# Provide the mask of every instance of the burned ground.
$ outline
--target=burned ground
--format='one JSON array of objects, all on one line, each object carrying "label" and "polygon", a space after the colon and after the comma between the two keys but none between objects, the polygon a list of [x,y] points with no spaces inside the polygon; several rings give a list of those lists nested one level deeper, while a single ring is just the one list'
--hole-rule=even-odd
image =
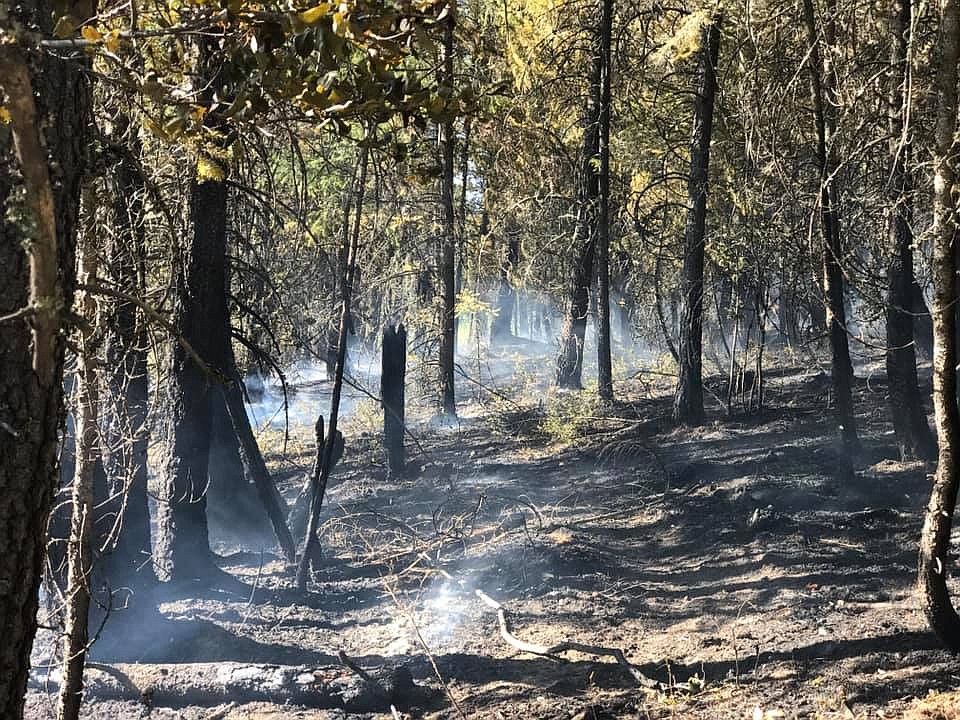
[{"label": "burned ground", "polygon": [[[411,477],[388,480],[374,436],[354,441],[329,495],[322,537],[326,562],[305,597],[292,591],[292,578],[272,551],[247,550],[225,556],[221,567],[242,583],[218,589],[164,588],[152,618],[113,619],[93,652],[98,663],[233,663],[270,666],[336,667],[340,650],[364,668],[405,666],[424,694],[403,710],[404,716],[494,718],[741,718],[758,717],[901,717],[918,697],[955,685],[960,666],[929,634],[914,598],[916,550],[931,468],[895,460],[882,373],[865,368],[856,386],[864,449],[862,456],[848,463],[830,427],[826,376],[790,368],[770,375],[766,411],[750,417],[723,418],[718,406],[705,428],[676,430],[667,423],[670,395],[638,380],[618,386],[617,409],[580,418],[576,440],[562,443],[544,432],[544,403],[497,399],[465,406],[460,427],[417,434],[424,451],[411,448]],[[614,662],[570,652],[562,659],[518,653],[500,638],[496,614],[477,599],[479,589],[508,607],[517,637],[547,645],[567,640],[618,648],[661,688],[642,689]],[[250,719],[363,716],[339,710],[318,711],[251,695],[217,699],[215,692],[206,704],[167,707],[155,702],[150,717]],[[271,458],[290,498],[312,453],[304,441],[301,452]],[[134,718],[146,712],[142,703],[92,698],[85,705],[86,717]],[[31,718],[49,717],[53,703],[38,672],[30,697]]]}]

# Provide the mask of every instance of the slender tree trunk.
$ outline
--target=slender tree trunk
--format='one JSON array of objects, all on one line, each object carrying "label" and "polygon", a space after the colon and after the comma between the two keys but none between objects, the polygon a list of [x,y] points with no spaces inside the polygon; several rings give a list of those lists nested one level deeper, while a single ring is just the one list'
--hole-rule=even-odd
[{"label": "slender tree trunk", "polygon": [[[456,417],[455,380],[456,277],[456,230],[454,206],[454,159],[455,143],[454,124],[452,119],[441,123],[439,127],[439,142],[442,170],[440,194],[441,202],[441,243],[439,264],[442,306],[441,312],[439,358],[440,370],[440,407],[443,414],[451,418]],[[448,18],[445,25],[442,48],[442,84],[452,89],[454,81],[453,69],[454,49],[455,5],[451,4]]]},{"label": "slender tree trunk", "polygon": [[609,405],[613,400],[613,388],[611,346],[609,252],[610,236],[610,136],[611,114],[611,56],[613,0],[601,0],[601,14],[599,40],[602,71],[601,80],[598,136],[599,152],[599,201],[597,217],[598,310],[597,321],[598,365],[598,393],[602,402]]},{"label": "slender tree trunk", "polygon": [[[94,474],[100,455],[98,419],[97,330],[97,302],[89,290],[80,294],[79,314],[86,322],[80,331],[76,437],[76,463],[71,494],[72,503],[71,526],[67,547],[67,577],[65,630],[63,641],[63,677],[59,690],[57,715],[59,720],[78,720],[82,700],[83,672],[88,641],[88,626],[91,597],[94,527]],[[88,215],[78,260],[80,265],[80,283],[96,276],[95,223]],[[84,191],[84,209],[86,213],[94,212],[95,204],[91,196],[92,188],[88,185]]]},{"label": "slender tree trunk", "polygon": [[506,256],[501,265],[501,269],[496,307],[496,315],[492,318],[490,337],[491,345],[499,345],[513,337],[512,328],[516,302],[516,292],[511,282],[511,274],[519,263],[520,257],[520,245],[518,233],[511,228],[507,231]]},{"label": "slender tree trunk", "polygon": [[[309,571],[318,548],[317,528],[330,472],[335,461],[339,443],[342,453],[342,440],[337,428],[343,378],[353,285],[355,275],[369,151],[365,145],[360,151],[360,167],[357,194],[355,222],[350,233],[344,276],[341,286],[341,308],[338,338],[338,352],[331,398],[329,426],[323,448],[322,458],[318,458],[319,472],[315,473],[312,484],[309,517],[303,549],[297,568],[296,579],[297,588],[302,591],[306,590]],[[322,434],[322,416],[318,422],[318,442]]]},{"label": "slender tree trunk", "polygon": [[[820,176],[819,212],[823,245],[823,289],[826,301],[827,322],[832,354],[832,370],[836,418],[848,454],[860,450],[852,398],[853,370],[850,358],[845,317],[843,272],[840,263],[842,246],[835,174],[837,164],[833,142],[835,132],[833,110],[836,105],[835,83],[829,53],[821,54],[812,0],[803,0],[804,19],[811,50],[808,63],[810,82],[817,136],[815,154]],[[830,15],[825,23],[824,36],[827,48],[832,48],[835,39],[834,24],[835,5],[830,1],[827,8]]]},{"label": "slender tree trunk", "polygon": [[238,438],[241,457],[256,489],[257,496],[270,521],[276,538],[288,562],[292,563],[296,562],[296,546],[286,522],[287,508],[270,475],[249,422],[240,385],[240,379],[235,367],[235,361],[231,350],[229,358],[233,374],[233,381],[229,387],[224,389],[226,406],[235,436]]},{"label": "slender tree trunk", "polygon": [[577,171],[577,217],[574,229],[574,247],[578,248],[578,257],[573,270],[569,305],[559,341],[560,346],[557,367],[557,385],[562,388],[578,389],[582,387],[583,354],[590,300],[590,287],[593,280],[597,238],[595,232],[599,190],[598,168],[595,163],[600,153],[599,118],[602,101],[601,92],[603,73],[603,59],[598,39],[594,36],[591,43],[592,55],[586,107],[583,116],[583,141]]},{"label": "slender tree trunk", "polygon": [[[0,625],[4,635],[0,647],[0,717],[9,720],[22,719],[31,648],[36,630],[36,616],[46,540],[46,526],[58,482],[57,453],[63,404],[62,391],[64,345],[60,336],[61,308],[70,308],[73,293],[75,228],[88,130],[90,95],[81,62],[64,62],[49,55],[40,55],[29,65],[18,44],[0,44],[0,82],[6,95],[5,106],[10,114],[7,139],[0,142],[0,206],[8,209],[0,218],[0,319],[0,448],[0,534],[5,548],[0,554]],[[10,21],[49,33],[53,8],[42,2],[10,6]],[[20,187],[27,203],[7,203]],[[35,227],[31,242],[25,242],[23,227]]]},{"label": "slender tree trunk", "polygon": [[910,144],[910,128],[904,125],[909,116],[905,89],[908,78],[908,51],[912,9],[912,0],[896,0],[891,21],[893,45],[891,61],[892,71],[889,114],[892,163],[890,178],[890,251],[887,278],[886,317],[887,344],[886,361],[889,399],[895,434],[902,459],[906,460],[918,457],[932,460],[936,453],[936,445],[927,420],[918,386],[913,321],[913,288],[915,284],[913,268],[912,197],[912,181],[907,166]]},{"label": "slender tree trunk", "polygon": [[401,477],[405,471],[405,450],[404,445],[405,411],[406,336],[403,324],[398,327],[390,326],[384,330],[382,346],[381,383],[381,395],[384,414],[383,442],[387,457],[390,476]]},{"label": "slender tree trunk", "polygon": [[703,282],[705,258],[705,236],[708,184],[709,158],[717,80],[716,75],[720,42],[720,17],[715,17],[704,27],[700,52],[700,73],[694,111],[694,124],[691,145],[691,160],[688,184],[688,208],[685,227],[684,256],[682,275],[682,301],[679,348],[679,376],[674,398],[673,415],[675,422],[694,425],[701,423],[704,418],[702,367]]},{"label": "slender tree trunk", "polygon": [[932,276],[934,285],[933,319],[934,323],[934,409],[939,448],[938,463],[920,540],[918,582],[922,608],[937,637],[954,652],[960,652],[960,619],[952,604],[947,583],[947,574],[951,532],[958,489],[958,455],[960,451],[960,412],[957,401],[957,360],[955,306],[957,299],[957,274],[956,245],[960,238],[956,214],[957,164],[960,148],[957,141],[958,84],[958,63],[960,59],[960,4],[955,0],[941,0],[939,63],[936,84],[938,105],[935,131]]}]

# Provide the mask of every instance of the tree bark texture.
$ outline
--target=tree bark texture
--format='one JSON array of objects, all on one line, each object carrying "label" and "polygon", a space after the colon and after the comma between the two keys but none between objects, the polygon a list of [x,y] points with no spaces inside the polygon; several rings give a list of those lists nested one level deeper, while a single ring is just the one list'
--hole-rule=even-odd
[{"label": "tree bark texture", "polygon": [[915,282],[913,264],[912,200],[913,186],[907,165],[910,149],[910,128],[904,125],[909,113],[906,85],[908,78],[908,52],[913,0],[896,0],[891,21],[892,49],[889,118],[892,167],[890,175],[890,229],[886,305],[886,366],[890,407],[897,444],[903,460],[918,458],[933,459],[936,453],[936,444],[928,424],[918,384],[914,337],[913,306],[913,289]]},{"label": "tree bark texture", "polygon": [[402,476],[405,471],[405,452],[404,443],[405,419],[406,330],[402,324],[396,328],[392,325],[386,328],[383,333],[381,375],[381,396],[384,413],[384,423],[383,440],[388,462],[390,476]]},{"label": "tree bark texture", "polygon": [[[808,66],[816,132],[815,155],[820,178],[818,203],[822,242],[823,276],[827,328],[830,340],[835,411],[837,422],[846,450],[851,454],[860,450],[853,404],[852,390],[854,374],[850,357],[845,315],[843,271],[840,262],[843,252],[835,172],[837,165],[834,145],[835,125],[833,110],[837,105],[834,74],[829,52],[821,54],[821,43],[817,28],[813,0],[803,0],[803,10],[810,51]],[[828,16],[824,24],[824,41],[828,50],[833,46],[835,37],[834,24],[835,4],[830,0],[827,8]]]},{"label": "tree bark texture", "polygon": [[678,379],[674,397],[673,416],[676,422],[695,425],[701,423],[704,417],[702,367],[703,282],[704,276],[709,160],[717,81],[716,74],[720,42],[720,19],[716,16],[703,29],[698,86],[695,100],[690,169],[688,181],[688,206],[684,236],[684,254],[681,282],[681,308]]},{"label": "tree bark texture", "polygon": [[958,105],[957,85],[960,56],[960,4],[955,0],[943,0],[941,7],[939,50],[939,66],[936,80],[937,120],[935,129],[932,275],[934,287],[933,317],[934,327],[933,391],[936,430],[939,443],[938,464],[921,534],[918,568],[918,582],[922,608],[937,637],[953,652],[960,652],[960,618],[952,604],[947,583],[950,540],[958,489],[958,455],[960,451],[960,411],[957,400],[957,331],[955,313],[957,298],[957,275],[956,244],[959,239],[956,196],[957,166],[960,155],[956,134]]},{"label": "tree bark texture", "polygon": [[598,393],[603,402],[608,404],[613,402],[613,389],[611,345],[610,298],[610,265],[609,256],[610,234],[610,138],[611,112],[611,55],[613,0],[601,0],[601,13],[599,37],[601,62],[601,79],[598,135],[599,154],[598,185],[597,239],[598,289],[597,343],[598,349]]},{"label": "tree bark texture", "polygon": [[[441,214],[441,230],[439,266],[442,304],[441,311],[439,355],[440,375],[440,408],[443,414],[449,417],[456,417],[455,377],[456,275],[456,251],[457,239],[454,200],[455,145],[454,124],[450,118],[439,125],[439,144],[442,170],[440,194]],[[442,84],[452,88],[454,80],[453,68],[454,50],[455,5],[451,5],[444,29],[442,48]]]},{"label": "tree bark texture", "polygon": [[[32,325],[24,318],[0,322],[0,482],[0,624],[4,634],[0,649],[0,717],[12,720],[22,719],[46,538],[46,524],[57,486],[57,452],[62,415],[62,377],[64,346],[58,332],[62,310],[71,306],[74,283],[75,228],[88,132],[90,93],[81,62],[63,62],[45,54],[29,61],[15,43],[0,48],[0,84],[6,92],[13,142],[0,142],[0,205],[6,209],[0,221],[0,318],[40,304]],[[46,2],[11,7],[11,16],[25,25],[35,24],[45,32],[51,31],[52,7]],[[19,185],[26,191],[26,204],[11,203]],[[30,225],[35,231],[29,245],[24,238]]]}]

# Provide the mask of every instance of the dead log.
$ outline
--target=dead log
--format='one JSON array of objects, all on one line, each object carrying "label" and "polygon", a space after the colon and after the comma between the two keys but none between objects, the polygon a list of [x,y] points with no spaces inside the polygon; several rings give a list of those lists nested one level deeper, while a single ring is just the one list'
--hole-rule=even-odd
[{"label": "dead log", "polygon": [[405,418],[406,330],[402,324],[396,328],[391,325],[384,330],[382,348],[381,394],[384,415],[384,426],[383,441],[388,460],[389,472],[391,476],[402,476],[405,470],[404,426]]},{"label": "dead log", "polygon": [[[247,703],[258,702],[299,705],[319,709],[339,709],[353,713],[389,713],[392,705],[402,709],[424,705],[436,692],[415,684],[409,669],[402,665],[368,669],[358,673],[352,668],[340,665],[318,667],[218,662],[213,663],[163,664],[88,664],[85,672],[84,697],[142,702],[147,707],[158,706],[176,708],[191,706],[212,706],[233,702]],[[45,679],[30,682],[36,687],[49,690],[55,682]]]}]

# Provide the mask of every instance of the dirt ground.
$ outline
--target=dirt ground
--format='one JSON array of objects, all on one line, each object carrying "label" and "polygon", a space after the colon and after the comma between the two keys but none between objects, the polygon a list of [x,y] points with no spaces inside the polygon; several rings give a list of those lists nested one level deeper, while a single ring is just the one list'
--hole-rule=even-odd
[{"label": "dirt ground", "polygon": [[[158,614],[106,632],[93,651],[97,662],[238,662],[270,665],[335,666],[340,650],[364,668],[404,665],[431,694],[417,706],[402,708],[396,716],[436,718],[899,718],[920,698],[960,685],[960,661],[939,649],[918,611],[913,587],[916,549],[932,468],[895,460],[881,365],[858,369],[857,405],[864,449],[852,462],[841,453],[828,415],[829,378],[816,369],[771,370],[763,413],[727,419],[714,402],[710,423],[696,430],[674,429],[667,421],[670,389],[651,375],[620,384],[615,411],[588,410],[570,441],[557,440],[557,428],[565,419],[548,409],[563,398],[511,400],[488,394],[486,403],[467,402],[458,428],[414,427],[422,450],[410,443],[411,477],[387,480],[375,436],[348,441],[348,454],[329,493],[323,536],[326,565],[316,573],[308,597],[293,592],[291,576],[270,548],[227,554],[221,567],[244,583],[224,589],[164,588]],[[379,717],[269,703],[220,702],[176,708],[92,698],[86,702],[85,718],[249,719]],[[660,687],[640,688],[613,660],[570,651],[558,659],[518,652],[500,637],[496,612],[479,602],[477,589],[505,605],[516,637],[546,646],[567,640],[618,649]],[[294,495],[312,451],[304,438],[299,451],[271,457],[288,497]],[[29,718],[51,718],[53,698],[40,673],[29,695]]]}]

